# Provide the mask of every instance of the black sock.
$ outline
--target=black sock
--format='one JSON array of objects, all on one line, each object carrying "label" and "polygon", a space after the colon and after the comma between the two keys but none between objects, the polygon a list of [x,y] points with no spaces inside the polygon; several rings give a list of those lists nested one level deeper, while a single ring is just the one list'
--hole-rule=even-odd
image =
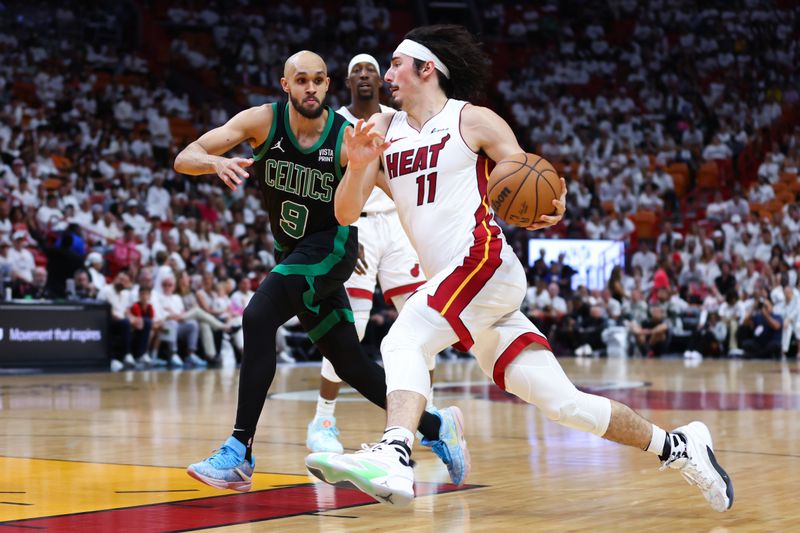
[{"label": "black sock", "polygon": [[439,439],[441,419],[437,416],[425,411],[421,417],[418,429],[427,440],[435,441]]},{"label": "black sock", "polygon": [[246,450],[245,455],[245,459],[249,461],[252,455],[252,447],[253,437],[252,433],[246,431],[240,430],[235,429],[232,434],[233,437],[245,446]]}]

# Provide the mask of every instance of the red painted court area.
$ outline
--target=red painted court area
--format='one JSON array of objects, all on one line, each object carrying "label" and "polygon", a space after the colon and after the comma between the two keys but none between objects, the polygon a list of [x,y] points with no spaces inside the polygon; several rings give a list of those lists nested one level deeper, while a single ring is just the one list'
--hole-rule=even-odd
[{"label": "red painted court area", "polygon": [[[40,518],[0,523],[0,531],[26,532],[40,530],[59,533],[64,532],[98,533],[127,530],[142,533],[158,533],[182,531],[217,527],[311,514],[378,503],[361,491],[342,489],[333,489],[326,486],[308,484],[240,494],[229,494],[223,496],[85,513]],[[480,485],[466,485],[459,487],[451,484],[417,483],[414,488],[418,497],[476,488]]]}]

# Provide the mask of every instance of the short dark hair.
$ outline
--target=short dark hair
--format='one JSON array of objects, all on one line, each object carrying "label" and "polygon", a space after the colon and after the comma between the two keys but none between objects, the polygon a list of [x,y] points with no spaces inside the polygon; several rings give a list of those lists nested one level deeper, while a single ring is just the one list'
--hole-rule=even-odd
[{"label": "short dark hair", "polygon": [[[405,38],[419,43],[427,47],[442,61],[449,71],[450,77],[446,77],[437,69],[436,73],[441,87],[447,97],[463,100],[470,100],[480,96],[489,77],[489,70],[490,60],[475,37],[465,27],[458,25],[429,25],[415,28],[406,34]],[[425,62],[415,59],[415,67],[419,70]]]}]

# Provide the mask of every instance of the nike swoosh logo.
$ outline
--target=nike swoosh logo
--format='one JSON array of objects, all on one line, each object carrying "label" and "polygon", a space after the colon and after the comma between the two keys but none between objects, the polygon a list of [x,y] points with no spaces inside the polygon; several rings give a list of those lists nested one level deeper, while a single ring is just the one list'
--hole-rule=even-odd
[{"label": "nike swoosh logo", "polygon": [[405,137],[396,138],[392,139],[391,138],[389,142],[392,143],[402,140],[408,137],[403,136]]}]

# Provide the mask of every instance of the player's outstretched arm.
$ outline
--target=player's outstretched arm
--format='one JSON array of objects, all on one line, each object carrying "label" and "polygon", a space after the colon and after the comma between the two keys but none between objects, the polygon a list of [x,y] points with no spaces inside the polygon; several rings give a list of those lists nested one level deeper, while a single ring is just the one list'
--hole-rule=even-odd
[{"label": "player's outstretched arm", "polygon": [[[461,129],[463,137],[469,146],[476,152],[484,151],[491,160],[498,162],[508,158],[515,154],[519,154],[524,152],[507,122],[493,111],[487,108],[468,104],[462,111],[462,118]],[[561,221],[566,209],[566,202],[567,188],[565,180],[561,178],[561,193],[559,198],[552,201],[556,211],[554,215],[543,215],[527,229],[534,230],[542,229],[556,224]]]},{"label": "player's outstretched arm", "polygon": [[353,224],[359,217],[362,210],[374,187],[378,183],[379,165],[380,155],[392,144],[385,141],[381,132],[375,127],[382,119],[373,117],[367,124],[362,119],[353,127],[348,127],[344,134],[344,145],[347,156],[347,169],[335,192],[335,213],[338,222],[343,225]]},{"label": "player's outstretched arm", "polygon": [[206,133],[179,153],[174,162],[174,167],[177,172],[190,175],[217,174],[226,185],[233,190],[242,183],[242,179],[247,178],[248,174],[245,168],[253,164],[253,158],[228,158],[220,156],[243,142],[248,140],[254,147],[263,141],[270,128],[272,120],[272,108],[268,105],[258,107],[250,108],[237,114],[225,124]]}]

